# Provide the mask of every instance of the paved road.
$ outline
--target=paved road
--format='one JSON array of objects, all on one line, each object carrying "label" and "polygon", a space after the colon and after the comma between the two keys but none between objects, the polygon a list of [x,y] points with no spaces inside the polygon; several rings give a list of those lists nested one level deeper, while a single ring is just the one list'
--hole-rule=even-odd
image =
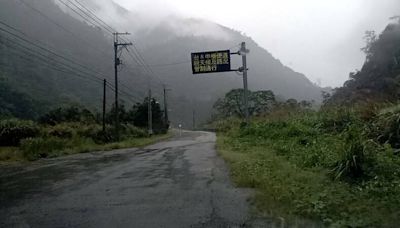
[{"label": "paved road", "polygon": [[74,155],[62,158],[43,160],[24,166],[18,165],[0,167],[0,227],[175,227],[259,227],[250,216],[248,202],[251,191],[232,187],[225,163],[217,156],[215,149],[215,137],[214,133],[198,132],[184,132],[181,136],[177,136],[170,140],[142,149],[130,149]]}]

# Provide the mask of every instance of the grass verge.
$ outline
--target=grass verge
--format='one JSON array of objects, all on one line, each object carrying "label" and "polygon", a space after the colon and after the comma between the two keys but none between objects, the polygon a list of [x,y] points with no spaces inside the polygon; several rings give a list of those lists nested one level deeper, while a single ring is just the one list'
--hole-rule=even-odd
[{"label": "grass verge", "polygon": [[[345,118],[333,121],[325,116],[321,117],[321,113],[311,113],[306,115],[276,120],[266,119],[258,120],[249,127],[240,128],[236,123],[223,126],[224,131],[218,133],[217,144],[218,153],[230,164],[232,178],[239,187],[255,188],[256,192],[253,202],[261,212],[277,217],[283,217],[286,221],[293,222],[299,217],[333,227],[396,227],[400,216],[400,177],[399,173],[400,159],[388,144],[377,145],[367,138],[362,138],[364,133],[353,129],[365,129],[370,123],[360,124],[357,118]],[[332,125],[336,129],[329,129]]]},{"label": "grass verge", "polygon": [[20,147],[0,147],[0,162],[31,161],[43,158],[52,158],[67,155],[99,151],[108,151],[118,149],[138,147],[142,147],[153,144],[160,141],[165,140],[171,137],[173,133],[169,133],[164,135],[158,135],[150,137],[134,138],[128,138],[122,141],[106,144],[96,144],[92,139],[76,137],[71,139],[47,138],[46,139],[40,138],[26,139]]}]

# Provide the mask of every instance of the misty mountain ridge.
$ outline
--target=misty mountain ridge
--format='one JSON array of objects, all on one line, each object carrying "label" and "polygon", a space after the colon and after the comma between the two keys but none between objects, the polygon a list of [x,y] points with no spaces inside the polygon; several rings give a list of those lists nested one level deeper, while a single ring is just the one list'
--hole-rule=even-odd
[{"label": "misty mountain ridge", "polygon": [[[153,77],[153,89],[157,98],[161,100],[161,82],[167,84],[171,90],[169,97],[172,122],[191,123],[191,113],[194,108],[198,109],[199,121],[205,121],[210,115],[213,103],[230,89],[242,87],[242,78],[234,72],[193,76],[191,72],[190,57],[190,52],[229,49],[233,51],[238,51],[240,42],[245,41],[250,52],[248,56],[249,78],[249,89],[254,90],[273,90],[275,94],[286,99],[293,98],[300,100],[313,100],[320,101],[320,88],[312,83],[302,74],[296,72],[285,66],[277,59],[250,38],[239,32],[206,20],[190,18],[186,19],[180,16],[168,14],[152,19],[144,13],[127,10],[110,0],[99,1],[81,1],[81,3],[91,10],[100,18],[120,32],[132,32],[131,39],[160,80]],[[29,31],[28,34],[37,39],[45,41],[61,53],[66,53],[77,58],[82,59],[82,63],[106,73],[110,82],[112,81],[112,38],[97,27],[95,27],[58,2],[33,0],[28,3],[39,9],[55,21],[84,39],[90,40],[91,46],[99,47],[97,51],[82,42],[75,42],[74,38],[26,7],[16,2],[5,3],[1,14],[18,28]],[[79,79],[68,79],[68,83],[64,83],[59,72],[48,70],[48,74],[45,78],[37,68],[20,61],[12,64],[20,70],[6,68],[3,72],[9,79],[9,83],[17,90],[32,95],[34,99],[47,100],[48,105],[53,106],[61,101],[69,103],[74,102],[97,108],[97,103],[93,103],[94,97],[101,97],[101,92],[97,86],[80,83]],[[139,97],[146,97],[146,78],[149,74],[138,64],[133,63],[125,53],[121,58],[126,65],[122,68],[120,75],[120,83],[125,87],[130,88]],[[25,80],[27,69],[35,76],[30,78],[30,86],[18,83],[18,79]],[[232,56],[233,68],[239,68],[240,64],[239,56]],[[53,101],[44,95],[49,93],[54,93]],[[3,54],[10,52],[5,44]],[[45,36],[39,31],[52,31]],[[21,20],[13,20],[17,15]],[[102,50],[104,54],[100,54],[98,50]],[[132,103],[126,98],[127,103]]]}]

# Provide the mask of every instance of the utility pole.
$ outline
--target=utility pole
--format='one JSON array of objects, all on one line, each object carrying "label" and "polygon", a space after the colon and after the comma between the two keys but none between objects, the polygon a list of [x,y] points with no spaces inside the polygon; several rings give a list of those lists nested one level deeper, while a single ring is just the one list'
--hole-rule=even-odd
[{"label": "utility pole", "polygon": [[193,130],[197,129],[196,128],[196,120],[195,116],[196,118],[196,113],[194,109],[193,111],[193,120],[192,118],[193,124]]},{"label": "utility pole", "polygon": [[105,123],[106,107],[106,86],[107,82],[105,78],[103,81],[103,106],[102,121],[102,128],[104,134],[105,131]]},{"label": "utility pole", "polygon": [[164,83],[163,87],[164,95],[164,120],[165,124],[169,124],[168,110],[167,101],[167,91],[171,91],[168,89],[166,89],[166,85]]},{"label": "utility pole", "polygon": [[246,48],[246,44],[247,43],[243,42],[241,44],[241,49],[239,52],[242,57],[242,61],[243,65],[242,67],[243,75],[244,93],[244,97],[245,115],[245,121],[248,126],[249,123],[249,115],[248,96],[248,90],[247,71],[247,59],[246,55],[248,52],[248,50]]},{"label": "utility pole", "polygon": [[149,89],[148,100],[149,98],[148,103],[148,132],[150,136],[153,135],[153,131],[152,116],[152,98],[151,89]]},{"label": "utility pole", "polygon": [[131,35],[128,33],[113,33],[114,37],[114,62],[115,82],[115,131],[117,140],[119,140],[119,127],[120,129],[119,122],[119,114],[118,95],[118,66],[122,64],[122,62],[119,57],[118,55],[120,51],[120,47],[125,47],[133,44],[131,43],[120,43],[119,40],[119,35]]}]

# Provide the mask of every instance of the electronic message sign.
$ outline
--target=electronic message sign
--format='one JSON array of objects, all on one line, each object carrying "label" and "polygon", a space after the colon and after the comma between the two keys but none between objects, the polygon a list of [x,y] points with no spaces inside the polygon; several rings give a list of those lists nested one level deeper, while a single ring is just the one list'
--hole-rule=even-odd
[{"label": "electronic message sign", "polygon": [[192,66],[192,70],[193,74],[213,73],[231,71],[231,69],[230,50],[222,50],[222,51],[200,52],[191,54]]}]

